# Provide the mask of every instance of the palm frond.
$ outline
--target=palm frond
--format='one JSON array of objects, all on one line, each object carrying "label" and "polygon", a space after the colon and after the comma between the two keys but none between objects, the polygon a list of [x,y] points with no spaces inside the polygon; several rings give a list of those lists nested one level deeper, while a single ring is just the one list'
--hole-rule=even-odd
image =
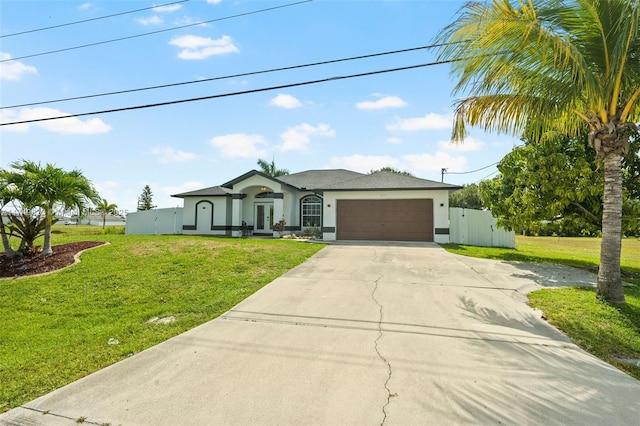
[{"label": "palm frond", "polygon": [[438,60],[454,60],[451,73],[458,80],[453,93],[464,98],[457,102],[453,138],[458,141],[465,137],[467,125],[479,126],[484,129],[520,135],[526,130],[533,137],[541,137],[550,131],[566,134],[584,130],[584,123],[596,119],[603,123],[620,118],[638,120],[637,110],[640,82],[640,40],[637,33],[640,15],[638,2],[625,0],[533,0],[514,3],[507,0],[467,3],[454,22],[443,30],[437,41],[442,44]]}]

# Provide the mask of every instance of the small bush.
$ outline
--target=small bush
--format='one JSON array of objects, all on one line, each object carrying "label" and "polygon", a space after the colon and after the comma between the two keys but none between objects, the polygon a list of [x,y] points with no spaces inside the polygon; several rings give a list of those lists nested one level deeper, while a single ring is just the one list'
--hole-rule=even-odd
[{"label": "small bush", "polygon": [[123,226],[109,226],[101,230],[100,234],[104,235],[108,235],[125,234],[125,227]]}]

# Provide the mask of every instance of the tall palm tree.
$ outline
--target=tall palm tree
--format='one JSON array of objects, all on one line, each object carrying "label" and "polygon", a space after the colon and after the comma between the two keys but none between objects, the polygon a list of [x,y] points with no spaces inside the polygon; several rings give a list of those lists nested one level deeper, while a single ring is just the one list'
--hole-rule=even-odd
[{"label": "tall palm tree", "polygon": [[110,214],[117,214],[117,210],[118,206],[115,204],[109,203],[106,199],[102,199],[101,201],[96,204],[96,210],[101,216],[103,220],[103,230],[106,225],[106,216]]},{"label": "tall palm tree", "polygon": [[452,140],[461,142],[467,134],[467,125],[478,126],[485,130],[509,133],[536,142],[555,135],[574,136],[587,129],[590,141],[602,163],[605,177],[601,251],[597,295],[612,303],[625,303],[620,271],[622,191],[621,159],[627,153],[629,133],[640,119],[640,31],[640,2],[633,0],[524,0],[517,2],[505,0],[468,3],[460,12],[456,20],[440,33],[438,41],[448,43],[440,48],[439,59],[452,61],[453,75],[458,81],[453,93],[466,96],[456,102]]},{"label": "tall palm tree", "polygon": [[63,204],[67,209],[76,208],[82,209],[89,201],[95,201],[99,199],[97,192],[89,180],[79,170],[75,169],[69,172],[49,164],[43,167],[38,163],[26,160],[22,160],[9,165],[16,171],[13,175],[15,184],[22,187],[24,191],[30,194],[31,200],[40,199],[39,203],[45,212],[45,228],[43,248],[43,255],[48,256],[52,254],[51,241],[51,227],[53,223],[53,211],[56,204]]},{"label": "tall palm tree", "polygon": [[289,170],[285,169],[278,169],[275,164],[275,159],[270,163],[262,159],[258,159],[257,163],[260,167],[262,172],[271,177],[276,177],[289,174]]}]

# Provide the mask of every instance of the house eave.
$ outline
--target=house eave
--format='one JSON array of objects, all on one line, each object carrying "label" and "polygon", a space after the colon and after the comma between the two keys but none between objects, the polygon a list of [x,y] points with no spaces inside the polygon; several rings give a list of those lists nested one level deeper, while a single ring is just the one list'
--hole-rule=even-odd
[{"label": "house eave", "polygon": [[401,187],[379,188],[334,188],[314,189],[314,191],[323,192],[343,192],[366,191],[414,191],[437,190],[444,190],[453,191],[458,190],[463,188],[461,187],[453,187],[447,186],[445,187]]},{"label": "house eave", "polygon": [[256,170],[252,170],[242,175],[237,177],[236,178],[221,185],[220,186],[225,188],[232,189],[234,185],[253,176],[257,175],[277,183],[296,190],[301,189],[299,188],[284,182],[274,177],[268,175],[262,172]]}]

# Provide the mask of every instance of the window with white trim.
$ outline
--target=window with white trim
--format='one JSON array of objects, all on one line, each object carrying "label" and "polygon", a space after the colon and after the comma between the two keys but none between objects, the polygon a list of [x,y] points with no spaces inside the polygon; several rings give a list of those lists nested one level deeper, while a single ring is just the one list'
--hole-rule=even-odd
[{"label": "window with white trim", "polygon": [[319,196],[311,195],[303,198],[301,202],[301,227],[321,227],[322,204],[322,200]]}]

